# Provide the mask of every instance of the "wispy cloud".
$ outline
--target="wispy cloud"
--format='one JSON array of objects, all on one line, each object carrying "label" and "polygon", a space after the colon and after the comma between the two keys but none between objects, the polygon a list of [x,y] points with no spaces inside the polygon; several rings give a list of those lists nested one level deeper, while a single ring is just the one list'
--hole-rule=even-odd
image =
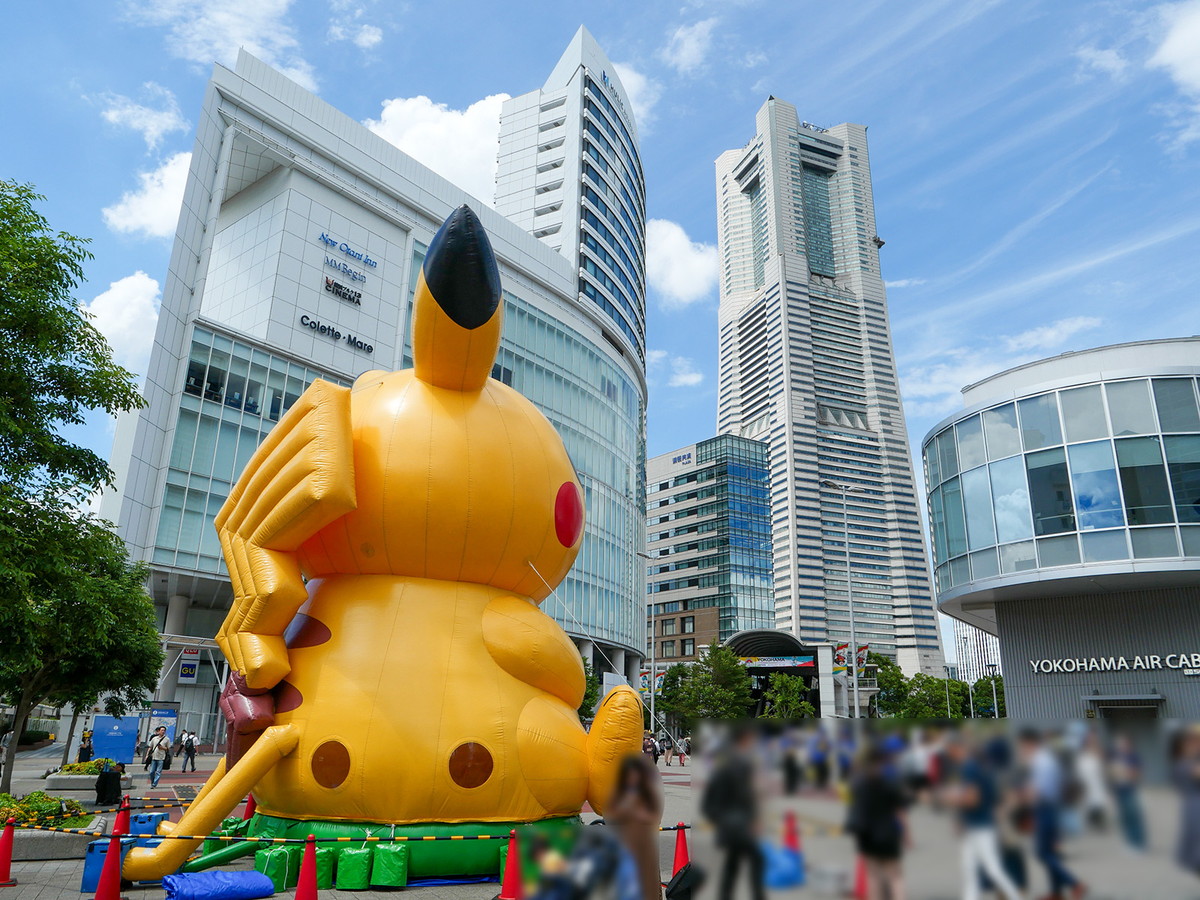
[{"label": "wispy cloud", "polygon": [[927,283],[927,279],[921,278],[907,278],[888,281],[885,281],[885,287],[889,289],[900,289],[909,287],[922,285]]},{"label": "wispy cloud", "polygon": [[1100,73],[1121,81],[1125,77],[1129,64],[1122,54],[1117,49],[1111,48],[1100,49],[1093,46],[1086,46],[1076,51],[1075,55],[1084,71],[1092,73]]},{"label": "wispy cloud", "polygon": [[702,383],[705,375],[699,371],[691,358],[672,354],[663,349],[652,349],[647,352],[646,360],[648,373],[652,379],[657,379],[662,374],[667,374],[667,385],[672,388],[693,387]]},{"label": "wispy cloud", "polygon": [[1099,327],[1102,323],[1101,319],[1090,316],[1078,316],[1062,319],[1047,325],[1036,327],[1004,339],[1004,345],[1009,352],[1030,351],[1050,351],[1061,347],[1064,342],[1078,333]]},{"label": "wispy cloud", "polygon": [[669,309],[682,308],[712,296],[716,288],[718,271],[717,248],[713,245],[692,241],[683,228],[676,222],[660,219],[650,219],[647,223],[646,241],[647,277],[650,288],[657,293],[663,306]]},{"label": "wispy cloud", "polygon": [[629,98],[639,130],[643,132],[647,129],[654,118],[654,109],[662,94],[662,87],[659,83],[628,63],[614,63],[617,75]]},{"label": "wispy cloud", "polygon": [[141,134],[149,150],[157,149],[164,136],[178,131],[185,132],[190,129],[190,124],[183,116],[173,92],[166,88],[153,82],[143,84],[143,103],[119,94],[109,93],[100,98],[104,106],[101,115],[103,119],[113,125],[134,130]]},{"label": "wispy cloud", "polygon": [[717,17],[711,17],[688,25],[681,25],[672,32],[665,46],[660,52],[661,58],[679,73],[685,75],[691,74],[701,68],[707,60],[712,43],[714,29],[718,22]]},{"label": "wispy cloud", "polygon": [[1161,6],[1157,11],[1162,27],[1161,43],[1148,61],[1148,66],[1165,70],[1174,82],[1183,99],[1180,104],[1166,107],[1166,111],[1175,129],[1175,133],[1168,143],[1171,149],[1179,153],[1190,144],[1200,139],[1200,0],[1186,0],[1182,2]]}]

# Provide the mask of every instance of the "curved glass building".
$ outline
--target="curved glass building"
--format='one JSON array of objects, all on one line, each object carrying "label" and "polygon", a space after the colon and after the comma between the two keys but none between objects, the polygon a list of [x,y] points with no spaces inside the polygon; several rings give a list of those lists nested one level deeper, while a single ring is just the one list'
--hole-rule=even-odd
[{"label": "curved glass building", "polygon": [[[411,366],[408,329],[415,286],[428,244],[449,211],[466,201],[478,212],[496,251],[506,303],[502,342],[493,375],[531,398],[559,430],[584,488],[588,522],[579,558],[568,577],[543,604],[600,670],[622,679],[636,677],[645,643],[644,568],[635,554],[644,542],[644,437],[643,294],[625,286],[620,295],[590,275],[584,259],[553,248],[245,52],[233,71],[217,65],[203,103],[145,388],[148,407],[119,421],[113,456],[118,488],[102,499],[102,513],[117,524],[133,555],[152,564],[150,589],[158,610],[167,658],[156,700],[180,703],[181,725],[199,730],[205,742],[219,735],[216,701],[225,668],[211,640],[230,606],[230,587],[212,522],[238,474],[270,429],[316,377],[347,385],[365,371]],[[631,261],[620,273],[636,287],[645,281],[640,249],[645,220],[634,219],[617,241]],[[586,223],[573,227],[581,247],[601,233]],[[590,284],[614,300],[611,310],[593,299],[580,285]],[[600,206],[584,199],[572,215],[581,220]],[[623,282],[597,250],[594,265]],[[629,200],[641,203],[640,168],[632,188]],[[539,185],[536,162],[526,174]]]},{"label": "curved glass building", "polygon": [[1200,716],[1200,393],[1200,337],[1122,344],[1060,356],[1011,369],[963,390],[967,409],[936,426],[925,439],[923,451],[938,603],[942,611],[999,637],[1011,716],[1135,715]]}]

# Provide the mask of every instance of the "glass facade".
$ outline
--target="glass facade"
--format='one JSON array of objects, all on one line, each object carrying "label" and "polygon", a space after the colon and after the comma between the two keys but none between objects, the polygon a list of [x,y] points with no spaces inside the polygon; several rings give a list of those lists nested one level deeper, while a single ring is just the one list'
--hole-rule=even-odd
[{"label": "glass facade", "polygon": [[923,448],[937,589],[941,592],[971,581],[1035,569],[1125,560],[1200,556],[1200,397],[1194,377],[1167,377],[1117,380],[1038,394],[974,413],[932,435]]}]

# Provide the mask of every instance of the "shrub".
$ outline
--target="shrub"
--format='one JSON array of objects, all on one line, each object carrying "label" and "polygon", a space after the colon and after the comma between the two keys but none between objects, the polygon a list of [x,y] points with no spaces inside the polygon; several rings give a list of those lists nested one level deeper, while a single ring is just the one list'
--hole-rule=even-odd
[{"label": "shrub", "polygon": [[41,742],[49,739],[50,735],[49,731],[37,730],[27,730],[22,733],[18,745],[25,745]]},{"label": "shrub", "polygon": [[99,775],[106,764],[111,765],[115,761],[105,758],[98,758],[82,763],[70,763],[63,766],[59,769],[57,774],[70,775]]},{"label": "shrub", "polygon": [[43,791],[35,791],[20,799],[8,794],[0,794],[0,822],[12,817],[18,822],[48,822],[52,820],[55,825],[61,827],[79,827],[89,822],[93,818],[78,801],[50,796]]}]

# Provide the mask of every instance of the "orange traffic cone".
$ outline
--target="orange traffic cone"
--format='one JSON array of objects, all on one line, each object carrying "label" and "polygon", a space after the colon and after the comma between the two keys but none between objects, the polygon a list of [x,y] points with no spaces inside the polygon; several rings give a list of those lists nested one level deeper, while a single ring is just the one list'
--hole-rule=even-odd
[{"label": "orange traffic cone", "polygon": [[256,809],[256,802],[252,794],[247,796],[243,817],[243,820],[249,820],[255,815]]},{"label": "orange traffic cone", "polygon": [[123,835],[130,833],[130,799],[129,795],[124,795],[119,806],[114,822],[112,833],[115,834],[119,833]]},{"label": "orange traffic cone", "polygon": [[94,900],[129,900],[121,895],[122,832],[113,830],[103,865]]},{"label": "orange traffic cone", "polygon": [[676,841],[674,859],[672,874],[675,875],[686,865],[690,862],[690,859],[686,836],[686,830],[683,822],[679,822],[677,826],[676,835]]},{"label": "orange traffic cone", "polygon": [[510,831],[507,854],[504,873],[500,891],[495,900],[520,900],[522,893],[522,882],[516,829]]},{"label": "orange traffic cone", "polygon": [[315,836],[311,834],[307,836],[295,894],[295,900],[317,900],[318,896],[317,884]]},{"label": "orange traffic cone", "polygon": [[868,894],[865,860],[860,854],[857,859],[854,883],[853,894],[854,900],[867,900]]},{"label": "orange traffic cone", "polygon": [[790,810],[785,813],[785,821],[783,845],[784,849],[798,853],[802,852],[802,845],[795,812]]},{"label": "orange traffic cone", "polygon": [[15,818],[9,817],[0,836],[0,887],[17,886],[17,881],[11,877],[11,862],[13,849],[15,825]]}]

